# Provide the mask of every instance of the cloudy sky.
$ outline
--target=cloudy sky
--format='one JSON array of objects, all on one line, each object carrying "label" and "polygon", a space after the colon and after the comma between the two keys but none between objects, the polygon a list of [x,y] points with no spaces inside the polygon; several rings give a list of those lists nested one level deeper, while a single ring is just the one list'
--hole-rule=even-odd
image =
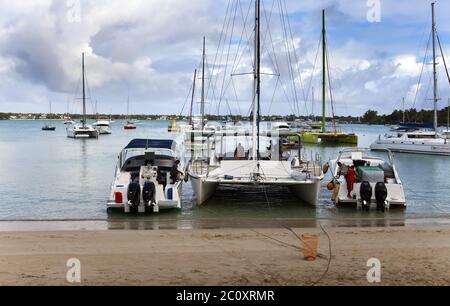
[{"label": "cloudy sky", "polygon": [[[47,112],[50,99],[55,112],[80,112],[81,53],[86,52],[86,65],[91,101],[98,101],[99,112],[122,114],[126,113],[126,100],[130,96],[132,113],[159,114],[179,114],[183,110],[187,115],[194,70],[201,61],[202,37],[207,36],[207,64],[206,79],[207,111],[213,114],[221,113],[248,114],[251,105],[252,77],[245,74],[252,71],[251,51],[253,6],[250,0],[45,0],[15,1],[0,0],[0,112]],[[407,107],[432,108],[430,57],[426,58],[423,73],[421,74],[431,28],[431,0],[380,0],[381,10],[377,16],[377,0],[263,0],[262,25],[262,67],[264,74],[262,80],[262,109],[264,114],[319,113],[320,66],[316,59],[321,31],[321,9],[327,10],[329,56],[336,115],[360,115],[370,108],[386,114],[401,106],[402,97],[406,98]],[[450,65],[450,20],[447,14],[450,10],[450,1],[440,0],[437,4],[437,23],[447,61]],[[445,107],[450,94],[450,87],[440,58],[439,79],[441,106]],[[200,101],[200,89],[197,85],[195,101]],[[369,23],[368,15],[381,20]],[[420,74],[422,79],[416,95]]]}]

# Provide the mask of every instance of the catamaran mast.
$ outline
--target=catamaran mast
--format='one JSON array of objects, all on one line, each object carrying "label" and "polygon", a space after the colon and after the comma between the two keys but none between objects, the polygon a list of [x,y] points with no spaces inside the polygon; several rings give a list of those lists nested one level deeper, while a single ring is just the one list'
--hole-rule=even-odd
[{"label": "catamaran mast", "polygon": [[201,127],[202,131],[204,130],[205,122],[205,68],[206,48],[206,40],[204,36],[203,39],[203,47],[202,66],[202,83],[201,102]]},{"label": "catamaran mast", "polygon": [[259,160],[260,154],[260,102],[261,86],[260,88],[261,81],[260,74],[261,60],[260,56],[261,50],[260,41],[260,0],[256,0],[255,3],[255,55],[254,78],[254,85],[253,108],[253,160]]},{"label": "catamaran mast", "polygon": [[433,46],[433,65],[434,87],[434,130],[436,133],[435,137],[437,138],[438,137],[437,133],[438,129],[438,113],[437,104],[439,99],[438,96],[438,82],[437,71],[436,50],[436,31],[435,10],[435,4],[434,2],[430,5],[432,5],[432,24]]},{"label": "catamaran mast", "polygon": [[82,124],[83,128],[86,127],[87,118],[86,113],[86,105],[85,86],[85,55],[83,51],[82,56],[82,81],[83,99],[83,120]]},{"label": "catamaran mast", "polygon": [[327,69],[326,62],[326,25],[325,14],[325,10],[323,10],[322,13],[322,63],[323,67],[322,76],[322,104],[323,102],[322,109],[322,132],[325,133],[326,131],[326,85],[327,87],[326,78]]}]

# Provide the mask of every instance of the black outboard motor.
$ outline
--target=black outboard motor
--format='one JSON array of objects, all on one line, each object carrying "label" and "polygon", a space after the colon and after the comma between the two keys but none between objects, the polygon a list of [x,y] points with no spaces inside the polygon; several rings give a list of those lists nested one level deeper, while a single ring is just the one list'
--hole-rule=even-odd
[{"label": "black outboard motor", "polygon": [[137,183],[130,183],[129,187],[128,188],[128,192],[127,194],[129,203],[135,211],[136,208],[137,209],[140,203],[140,196],[141,194],[140,189],[140,185]]},{"label": "black outboard motor", "polygon": [[143,195],[143,200],[145,204],[151,204],[155,202],[155,198],[156,188],[154,183],[152,182],[145,182],[142,193]]},{"label": "black outboard motor", "polygon": [[375,195],[377,203],[377,210],[384,211],[387,207],[388,206],[386,200],[388,195],[388,191],[386,186],[385,183],[381,182],[380,182],[376,184],[375,191]]},{"label": "black outboard motor", "polygon": [[371,184],[369,182],[365,181],[361,183],[360,193],[362,202],[362,206],[363,210],[369,211],[370,209],[371,201],[373,193]]}]

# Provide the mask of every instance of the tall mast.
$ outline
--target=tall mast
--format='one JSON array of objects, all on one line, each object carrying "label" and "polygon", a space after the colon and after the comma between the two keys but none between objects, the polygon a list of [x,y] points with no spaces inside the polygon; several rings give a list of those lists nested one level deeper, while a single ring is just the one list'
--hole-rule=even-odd
[{"label": "tall mast", "polygon": [[83,51],[82,56],[82,79],[83,101],[83,119],[82,126],[85,127],[86,125],[87,120],[86,111],[86,105],[85,86],[85,55]]},{"label": "tall mast", "polygon": [[201,126],[202,130],[204,129],[205,109],[205,67],[206,47],[206,40],[204,36],[203,39],[203,47],[202,66],[202,83],[201,102]]},{"label": "tall mast", "polygon": [[406,119],[405,121],[406,118],[405,117],[406,114],[405,111],[405,99],[404,97],[402,101],[403,113],[403,119],[402,123],[405,123]]},{"label": "tall mast", "polygon": [[325,133],[326,131],[326,85],[327,87],[326,78],[326,68],[327,70],[326,61],[326,27],[325,14],[325,10],[323,10],[322,13],[322,53],[323,51],[322,58],[323,71],[322,78],[322,87],[323,85],[322,92],[322,104],[323,102],[322,109],[322,132]]},{"label": "tall mast", "polygon": [[260,100],[261,89],[260,86],[261,82],[260,73],[261,60],[260,56],[261,50],[260,41],[260,0],[256,0],[255,3],[255,56],[254,79],[254,86],[253,109],[253,160],[259,160],[260,152]]},{"label": "tall mast", "polygon": [[194,106],[195,92],[196,83],[197,73],[197,69],[195,69],[194,76],[193,84],[192,95],[190,111],[189,124],[191,126],[193,126],[193,110]]},{"label": "tall mast", "polygon": [[434,2],[430,5],[432,5],[432,24],[433,46],[433,64],[434,86],[434,130],[436,133],[436,138],[438,137],[437,133],[438,127],[438,112],[437,107],[438,99],[438,84],[437,71],[436,50],[436,31],[435,10],[435,4]]}]

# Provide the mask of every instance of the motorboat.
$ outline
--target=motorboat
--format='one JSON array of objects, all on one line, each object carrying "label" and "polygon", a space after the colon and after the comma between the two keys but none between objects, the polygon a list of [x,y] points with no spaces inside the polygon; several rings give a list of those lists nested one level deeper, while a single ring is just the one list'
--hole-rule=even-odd
[{"label": "motorboat", "polygon": [[112,134],[112,130],[110,125],[110,121],[108,120],[98,120],[97,122],[93,123],[93,127],[95,127],[98,131],[100,136],[101,135],[108,135]]},{"label": "motorboat", "polygon": [[373,150],[378,151],[387,149],[394,152],[405,153],[440,155],[450,156],[450,141],[434,131],[415,131],[413,132],[400,133],[393,135],[387,134],[383,136],[380,135],[376,141],[369,147]]},{"label": "motorboat", "polygon": [[[108,210],[118,209],[122,210],[126,213],[139,212],[137,213],[154,212],[158,212],[164,209],[181,209],[182,186],[184,177],[184,172],[183,167],[184,163],[176,152],[180,152],[177,143],[171,140],[139,139],[133,139],[119,154],[114,180],[112,184],[110,196],[107,205]],[[175,178],[173,173],[174,169],[176,169]]]},{"label": "motorboat", "polygon": [[83,52],[82,57],[82,89],[83,95],[82,99],[83,103],[83,118],[80,123],[76,123],[67,125],[66,130],[68,138],[78,139],[93,138],[99,138],[99,131],[93,126],[87,124],[86,103],[85,79],[86,75],[85,74],[85,55]]},{"label": "motorboat", "polygon": [[137,128],[137,126],[132,122],[126,122],[128,123],[124,126],[124,130],[136,130]]},{"label": "motorboat", "polygon": [[[334,188],[333,200],[336,205],[355,204],[367,210],[373,207],[383,211],[395,206],[402,207],[406,207],[406,200],[404,187],[394,162],[394,157],[392,152],[388,150],[383,150],[387,157],[373,156],[369,155],[371,149],[359,148],[350,148],[341,151],[338,157],[334,160],[330,161],[329,165],[335,181],[331,183]],[[349,192],[346,178],[342,172],[344,167],[348,169],[353,166],[357,174],[353,189],[350,193],[351,197],[348,197]],[[338,166],[340,162],[342,167]]]}]

